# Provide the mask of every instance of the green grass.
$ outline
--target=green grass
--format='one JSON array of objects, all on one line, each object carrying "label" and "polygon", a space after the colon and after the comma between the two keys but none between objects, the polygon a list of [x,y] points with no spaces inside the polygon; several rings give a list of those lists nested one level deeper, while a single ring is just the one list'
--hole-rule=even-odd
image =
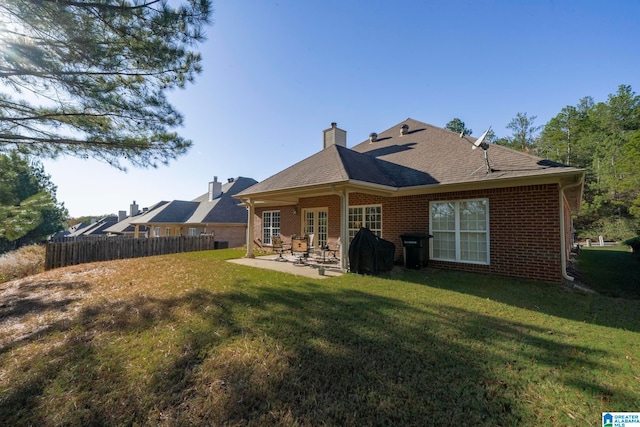
[{"label": "green grass", "polygon": [[[640,405],[640,301],[579,293],[556,285],[532,281],[440,271],[411,271],[372,277],[350,274],[335,278],[316,280],[227,263],[223,259],[242,255],[239,251],[223,250],[111,262],[67,269],[55,276],[53,271],[23,286],[24,294],[39,283],[50,292],[71,289],[76,293],[50,306],[42,300],[35,307],[38,318],[53,319],[46,325],[34,318],[33,334],[0,335],[0,419],[3,425],[273,425],[296,426],[339,425],[599,425],[602,411],[637,411]],[[21,312],[18,299],[1,307],[0,322],[4,331],[13,314]],[[53,315],[62,311],[70,314],[62,319]]]},{"label": "green grass", "polygon": [[628,246],[624,245],[617,246],[584,248],[579,256],[578,265],[584,276],[584,280],[587,285],[601,294],[615,297],[640,299],[640,257],[630,252]]}]

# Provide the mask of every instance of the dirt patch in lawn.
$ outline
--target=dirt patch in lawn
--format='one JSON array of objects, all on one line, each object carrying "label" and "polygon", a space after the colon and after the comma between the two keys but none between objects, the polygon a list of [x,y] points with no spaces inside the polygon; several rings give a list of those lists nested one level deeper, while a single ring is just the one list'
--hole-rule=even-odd
[{"label": "dirt patch in lawn", "polygon": [[115,269],[102,263],[93,263],[45,272],[37,275],[11,281],[0,284],[0,351],[21,341],[31,338],[41,332],[47,330],[53,325],[63,320],[68,320],[74,317],[83,305],[83,301],[95,292],[95,281],[98,277],[102,279],[114,273]]}]

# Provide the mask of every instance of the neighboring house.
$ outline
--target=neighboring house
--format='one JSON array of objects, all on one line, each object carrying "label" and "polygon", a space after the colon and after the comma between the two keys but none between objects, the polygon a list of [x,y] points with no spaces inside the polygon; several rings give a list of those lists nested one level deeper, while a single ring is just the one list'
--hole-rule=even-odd
[{"label": "neighboring house", "polygon": [[254,179],[242,177],[229,179],[227,183],[220,183],[215,176],[214,181],[210,182],[208,192],[191,201],[174,200],[169,202],[165,201],[159,203],[147,212],[135,217],[129,222],[134,228],[134,235],[138,237],[143,236],[140,227],[148,227],[148,237],[213,234],[216,241],[227,242],[230,247],[242,246],[246,242],[247,226],[247,211],[233,195],[257,183]]},{"label": "neighboring house", "polygon": [[79,223],[69,228],[68,230],[54,234],[50,240],[54,241],[62,239],[77,240],[92,238],[99,238],[106,237],[108,234],[107,229],[118,221],[118,217],[114,215],[109,215],[89,223],[83,222]]},{"label": "neighboring house", "polygon": [[441,268],[524,277],[559,282],[567,278],[566,265],[571,246],[571,214],[580,210],[585,171],[496,145],[490,145],[486,152],[482,149],[473,150],[476,139],[411,119],[407,120],[379,134],[372,133],[369,139],[351,148],[346,147],[346,133],[334,124],[323,132],[324,148],[319,152],[235,195],[250,209],[247,256],[252,256],[254,239],[268,245],[272,236],[280,235],[287,241],[295,234],[314,234],[317,245],[335,246],[339,238],[342,243],[341,266],[348,269],[348,244],[362,225],[396,246],[396,261],[402,263],[403,249],[400,234],[417,232],[434,235],[429,241],[429,265]]},{"label": "neighboring house", "polygon": [[[154,205],[149,208],[145,208],[141,211],[135,200],[130,206],[129,216],[128,217],[126,211],[118,211],[118,222],[104,230],[111,235],[122,236],[135,237],[136,227],[131,222],[138,216],[149,212],[167,202],[161,202]],[[138,226],[138,234],[147,234],[148,228],[144,226]]]}]

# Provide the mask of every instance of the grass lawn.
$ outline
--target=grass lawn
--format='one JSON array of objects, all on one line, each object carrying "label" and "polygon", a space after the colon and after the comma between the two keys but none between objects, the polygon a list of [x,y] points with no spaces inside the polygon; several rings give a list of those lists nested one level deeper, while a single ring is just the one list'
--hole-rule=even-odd
[{"label": "grass lawn", "polygon": [[511,426],[600,425],[602,411],[640,411],[640,301],[574,292],[554,284],[445,271],[408,271],[373,277],[350,274],[323,280],[310,279],[228,263],[223,259],[243,255],[231,249],[73,266],[0,285],[0,425],[277,425],[288,426],[347,425],[464,425]]},{"label": "grass lawn", "polygon": [[584,280],[591,288],[604,295],[616,297],[640,299],[640,258],[629,252],[629,247],[625,245],[616,246],[583,248],[578,260],[579,268],[584,274]]}]

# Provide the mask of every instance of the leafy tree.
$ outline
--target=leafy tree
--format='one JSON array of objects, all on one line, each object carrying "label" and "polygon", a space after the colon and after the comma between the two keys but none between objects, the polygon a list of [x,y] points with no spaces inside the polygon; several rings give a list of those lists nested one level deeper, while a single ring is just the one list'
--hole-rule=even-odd
[{"label": "leafy tree", "polygon": [[138,166],[155,166],[169,161],[186,152],[192,143],[171,130],[183,124],[183,116],[167,101],[166,92],[175,88],[184,88],[201,70],[201,55],[192,49],[204,39],[202,27],[209,22],[211,10],[210,0],[102,0],[90,1],[66,0],[3,0],[0,4],[0,82],[4,84],[4,91],[0,95],[0,153],[15,149],[21,153],[44,158],[53,158],[61,154],[95,158],[124,169],[122,161]]},{"label": "leafy tree", "polygon": [[535,126],[534,123],[537,116],[528,116],[527,113],[517,113],[516,117],[510,121],[506,128],[512,130],[513,133],[511,137],[503,138],[494,141],[498,144],[507,146],[518,150],[527,152],[532,149],[536,140],[536,134],[543,126]]},{"label": "leafy tree", "polygon": [[589,164],[593,147],[588,137],[591,129],[589,118],[589,112],[594,102],[587,96],[581,100],[577,107],[567,106],[544,126],[539,139],[536,144],[536,151],[538,155],[570,166],[585,167]]},{"label": "leafy tree", "polygon": [[628,193],[627,199],[631,201],[629,205],[629,212],[636,218],[640,219],[640,134],[640,130],[637,130],[630,139],[623,147],[623,158],[621,162],[621,168],[624,175],[624,180],[621,188]]},{"label": "leafy tree", "polygon": [[474,132],[470,129],[466,128],[465,124],[462,120],[458,118],[454,118],[445,125],[445,129],[447,129],[460,134],[463,133],[466,135],[470,135]]},{"label": "leafy tree", "polygon": [[575,106],[567,106],[546,124],[536,145],[536,149],[539,155],[559,162],[586,169],[586,177],[583,207],[576,221],[577,226],[594,230],[611,238],[617,237],[640,224],[640,180],[638,164],[640,160],[640,112],[640,97],[635,94],[630,86],[620,85],[616,93],[609,95],[606,102],[595,103],[591,97],[585,97]]},{"label": "leafy tree", "polygon": [[45,173],[41,163],[31,162],[15,153],[8,155],[0,155],[0,252],[30,243],[37,243],[43,240],[48,236],[63,229],[66,224],[67,212],[63,205],[57,203],[55,196],[56,188]]},{"label": "leafy tree", "polygon": [[616,94],[609,95],[608,102],[595,104],[591,111],[592,120],[594,124],[593,135],[597,137],[597,142],[594,147],[591,167],[596,181],[590,186],[590,190],[598,194],[603,202],[598,206],[601,216],[620,215],[626,215],[631,205],[632,195],[627,189],[629,180],[628,163],[625,158],[629,153],[625,154],[625,149],[631,141],[636,131],[640,130],[640,97],[632,91],[630,86],[620,85]]}]

